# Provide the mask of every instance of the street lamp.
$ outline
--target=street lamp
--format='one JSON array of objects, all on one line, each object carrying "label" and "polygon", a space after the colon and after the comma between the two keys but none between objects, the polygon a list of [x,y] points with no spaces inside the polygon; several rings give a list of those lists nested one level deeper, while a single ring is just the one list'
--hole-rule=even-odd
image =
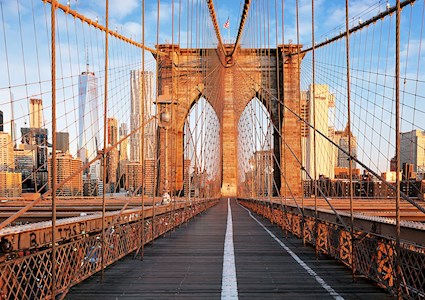
[{"label": "street lamp", "polygon": [[170,108],[170,104],[177,104],[177,102],[173,101],[172,96],[168,93],[161,95],[159,95],[157,100],[155,104],[159,105],[159,110],[161,111],[160,118],[158,126],[165,130],[165,174],[164,191],[164,195],[169,195],[169,189],[168,166],[168,130],[171,128],[172,124]]},{"label": "street lamp", "polygon": [[268,165],[265,169],[265,173],[269,176],[267,176],[268,189],[268,193],[269,199],[270,199],[272,191],[272,175],[274,171],[273,167],[269,166]]}]

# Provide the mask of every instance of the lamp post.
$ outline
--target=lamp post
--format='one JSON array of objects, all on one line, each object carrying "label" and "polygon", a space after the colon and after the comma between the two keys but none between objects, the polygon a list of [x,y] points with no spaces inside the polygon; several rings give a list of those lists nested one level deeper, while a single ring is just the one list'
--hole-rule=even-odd
[{"label": "lamp post", "polygon": [[272,175],[274,171],[273,167],[269,166],[268,165],[265,169],[265,174],[267,174],[266,180],[267,182],[267,192],[269,199],[271,198],[272,194]]},{"label": "lamp post", "polygon": [[169,109],[167,104],[165,107],[165,111],[161,113],[160,120],[160,127],[163,127],[165,130],[165,175],[164,192],[167,193],[169,192],[169,188],[168,167],[168,132],[170,120],[170,114]]},{"label": "lamp post", "polygon": [[170,106],[172,104],[176,104],[176,102],[172,100],[172,96],[169,93],[159,96],[155,104],[159,105],[159,109],[163,112],[160,114],[159,127],[165,129],[165,171],[164,191],[164,194],[169,193],[170,189],[169,183],[168,160],[168,130],[171,128],[172,124]]}]

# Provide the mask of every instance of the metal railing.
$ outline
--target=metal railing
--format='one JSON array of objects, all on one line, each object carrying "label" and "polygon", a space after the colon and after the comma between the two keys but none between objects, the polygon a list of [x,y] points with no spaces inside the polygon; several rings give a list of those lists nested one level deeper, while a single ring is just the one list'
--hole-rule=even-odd
[{"label": "metal railing", "polygon": [[[300,238],[304,238],[306,242],[316,247],[317,251],[325,254],[343,263],[347,266],[354,269],[355,274],[366,277],[374,281],[394,296],[397,292],[395,267],[396,263],[396,244],[395,239],[355,230],[353,235],[341,225],[322,220],[285,210],[279,203],[277,208],[273,209],[263,201],[244,199],[240,203],[256,213],[262,215],[281,228]],[[400,251],[398,255],[402,272],[401,285],[403,299],[425,299],[425,278],[422,273],[425,268],[425,246],[402,241]]]},{"label": "metal railing", "polygon": [[[178,226],[217,203],[218,199],[195,200],[186,206],[173,210],[166,210],[162,213],[157,214],[154,219],[148,215],[142,220],[140,215],[131,220],[123,216],[121,220],[109,225],[106,231],[104,261],[105,267],[140,248],[141,243],[146,244],[170,230]],[[20,257],[8,260],[0,264],[0,299],[51,299],[52,262],[51,260],[52,250],[51,246],[39,251],[36,247],[19,253]],[[63,298],[71,287],[98,272],[102,269],[101,261],[102,235],[100,230],[82,232],[68,240],[57,243],[56,247],[57,277],[55,289],[59,298]],[[143,227],[143,237],[141,235]]]}]

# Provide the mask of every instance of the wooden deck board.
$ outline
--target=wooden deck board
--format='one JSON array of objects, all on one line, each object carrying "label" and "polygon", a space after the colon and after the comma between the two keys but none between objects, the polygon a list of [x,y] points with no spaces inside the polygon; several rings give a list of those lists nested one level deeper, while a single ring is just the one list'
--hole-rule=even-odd
[{"label": "wooden deck board", "polygon": [[[219,204],[178,229],[174,232],[156,240],[153,245],[146,246],[144,262],[129,256],[107,268],[103,282],[100,282],[100,274],[95,275],[72,289],[65,299],[212,299],[219,299],[221,295],[221,286],[224,242],[227,212],[227,201],[222,200]],[[244,209],[232,201],[232,209],[234,244],[239,299],[332,299],[329,293],[324,289],[274,240],[252,219]],[[391,299],[385,291],[375,286],[371,282],[361,279],[356,282],[352,282],[350,269],[324,256],[317,260],[313,247],[303,246],[302,241],[294,237],[284,238],[280,230],[263,220],[265,225],[338,293],[346,299]]]}]

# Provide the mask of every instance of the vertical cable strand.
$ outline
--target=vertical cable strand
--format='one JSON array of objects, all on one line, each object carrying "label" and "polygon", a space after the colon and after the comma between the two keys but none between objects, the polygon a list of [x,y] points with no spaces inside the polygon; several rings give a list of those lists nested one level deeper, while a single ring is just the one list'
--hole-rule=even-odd
[{"label": "vertical cable strand", "polygon": [[52,298],[55,299],[56,293],[56,288],[57,276],[56,268],[57,264],[56,259],[56,193],[57,189],[56,182],[57,175],[56,152],[56,82],[56,13],[56,0],[52,0],[51,7],[51,68],[52,100],[52,254],[51,259],[52,265],[51,269],[52,279]]}]

